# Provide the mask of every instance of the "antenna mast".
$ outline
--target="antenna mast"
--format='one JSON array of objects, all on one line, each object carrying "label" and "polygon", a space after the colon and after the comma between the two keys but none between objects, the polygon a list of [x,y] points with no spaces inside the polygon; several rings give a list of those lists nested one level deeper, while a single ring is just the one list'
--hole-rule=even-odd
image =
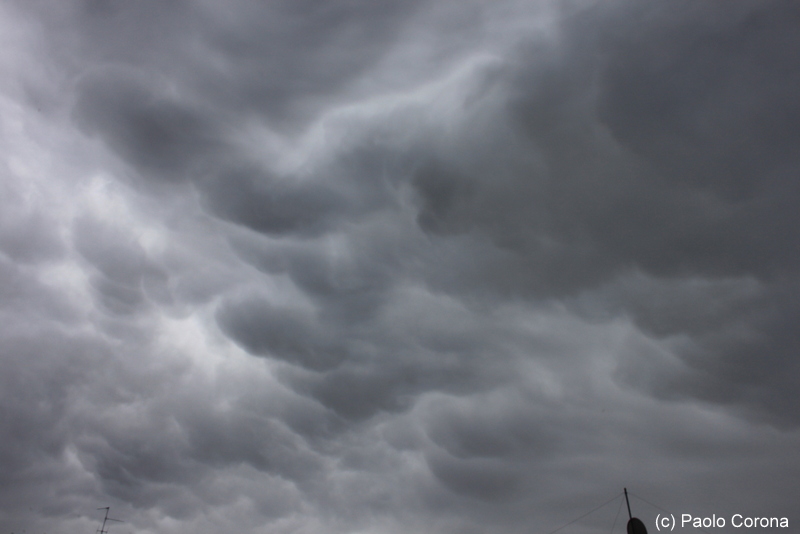
[{"label": "antenna mast", "polygon": [[629,514],[629,520],[627,526],[627,534],[647,534],[647,530],[643,522],[638,518],[632,517],[630,505],[628,495],[627,488],[624,488],[624,492],[627,506]]},{"label": "antenna mast", "polygon": [[108,534],[108,529],[106,527],[107,522],[111,521],[123,523],[124,521],[118,519],[110,518],[108,516],[111,507],[104,507],[102,508],[98,508],[98,510],[105,510],[105,516],[102,525],[96,532],[96,534]]},{"label": "antenna mast", "polygon": [[629,520],[633,518],[632,517],[630,505],[628,495],[627,488],[624,488],[624,492],[626,501],[627,507],[629,514]]}]

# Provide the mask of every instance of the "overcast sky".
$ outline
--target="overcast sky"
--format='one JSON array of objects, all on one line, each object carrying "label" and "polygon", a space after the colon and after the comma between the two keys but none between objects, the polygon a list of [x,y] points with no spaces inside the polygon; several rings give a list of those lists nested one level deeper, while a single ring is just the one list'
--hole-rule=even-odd
[{"label": "overcast sky", "polygon": [[[623,487],[676,514],[778,516],[800,525],[800,214],[800,4],[790,1],[612,0],[3,0],[0,14],[0,532],[94,533],[106,505],[124,524],[111,524],[111,534],[546,534],[621,493]],[[597,534],[622,531],[627,514],[619,499],[561,532]],[[657,509],[634,497],[631,505],[652,532]]]}]

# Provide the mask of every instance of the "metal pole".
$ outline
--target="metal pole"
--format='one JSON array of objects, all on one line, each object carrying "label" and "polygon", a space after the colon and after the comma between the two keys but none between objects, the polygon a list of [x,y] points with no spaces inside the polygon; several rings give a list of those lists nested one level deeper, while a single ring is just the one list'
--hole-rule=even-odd
[{"label": "metal pole", "polygon": [[629,519],[632,519],[632,516],[629,502],[627,488],[624,488],[624,492],[626,501],[627,507],[629,514]]},{"label": "metal pole", "polygon": [[108,521],[111,521],[123,523],[124,521],[118,519],[110,518],[108,516],[111,507],[105,507],[103,508],[98,508],[98,510],[106,510],[105,516],[101,528],[97,532],[97,534],[107,534],[108,530],[105,527]]},{"label": "metal pole", "polygon": [[[104,534],[106,532],[105,529],[105,525],[107,521],[110,508],[111,507],[105,507],[106,513],[105,511],[105,516],[100,530],[100,534]],[[100,509],[104,509],[102,508],[97,508]]]}]

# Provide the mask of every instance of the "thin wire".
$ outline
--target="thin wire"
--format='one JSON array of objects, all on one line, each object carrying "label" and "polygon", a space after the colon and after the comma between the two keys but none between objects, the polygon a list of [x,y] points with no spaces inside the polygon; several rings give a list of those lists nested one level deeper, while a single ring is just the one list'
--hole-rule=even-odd
[{"label": "thin wire", "polygon": [[655,504],[650,502],[639,495],[631,491],[628,491],[629,495],[633,495],[635,496],[646,503],[662,511],[667,513],[671,513],[670,511]]},{"label": "thin wire", "polygon": [[[672,516],[672,512],[653,503],[645,499],[639,495],[629,491],[629,494],[634,496],[648,504],[664,512],[668,513]],[[698,527],[692,527],[698,530],[707,534],[711,534],[702,528]]]},{"label": "thin wire", "polygon": [[615,516],[614,522],[611,529],[611,533],[609,534],[613,534],[616,524],[619,515],[622,508],[623,501],[621,498],[618,508],[617,512]]},{"label": "thin wire", "polygon": [[549,534],[554,534],[559,531],[567,527],[593,513],[609,504],[622,495],[622,493],[619,493],[609,500],[597,507],[564,525],[548,533]]}]

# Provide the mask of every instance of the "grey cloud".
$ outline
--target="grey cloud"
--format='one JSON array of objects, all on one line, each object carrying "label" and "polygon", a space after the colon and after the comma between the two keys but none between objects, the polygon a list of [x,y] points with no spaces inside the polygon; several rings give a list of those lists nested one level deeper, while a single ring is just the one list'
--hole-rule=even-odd
[{"label": "grey cloud", "polygon": [[681,10],[656,14],[651,25],[651,38],[644,43],[635,37],[644,29],[636,19],[639,9],[613,25],[614,35],[603,36],[613,54],[604,69],[599,107],[600,116],[617,138],[660,168],[673,180],[708,189],[725,199],[742,200],[763,194],[785,179],[787,169],[796,166],[796,156],[791,148],[797,144],[797,106],[790,97],[799,80],[794,76],[785,76],[797,58],[796,33],[792,30],[798,14],[796,5],[773,2],[768,8],[754,9],[754,4],[745,4],[727,14],[709,12],[702,22],[687,25],[679,14]]},{"label": "grey cloud", "polygon": [[75,248],[97,271],[90,276],[89,281],[103,307],[113,315],[126,316],[142,310],[151,298],[160,303],[170,303],[172,299],[169,289],[164,286],[168,276],[161,268],[149,259],[139,243],[124,231],[87,218],[78,219],[74,227]]},{"label": "grey cloud", "polygon": [[486,501],[501,501],[514,497],[521,477],[514,467],[489,459],[461,460],[445,455],[439,455],[433,454],[428,459],[428,464],[433,473],[451,490],[457,493]]},{"label": "grey cloud", "polygon": [[7,329],[14,324],[5,324],[3,331],[2,367],[3,387],[2,403],[3,409],[2,423],[4,436],[8,436],[2,447],[2,491],[5,502],[13,501],[14,488],[20,489],[24,480],[39,467],[44,475],[60,478],[58,458],[62,455],[69,441],[68,412],[75,391],[74,386],[82,381],[82,373],[105,353],[105,347],[88,337],[69,336],[59,333],[57,329],[42,329],[35,332],[15,331]]},{"label": "grey cloud", "polygon": [[99,301],[103,307],[113,314],[122,316],[134,313],[144,302],[141,292],[138,288],[120,284],[102,277],[97,277],[90,281],[92,287],[97,291],[99,297]]},{"label": "grey cloud", "polygon": [[[491,388],[509,378],[500,362],[508,360],[507,351],[494,340],[498,327],[495,323],[481,324],[481,317],[456,305],[449,307],[430,295],[428,304],[422,298],[399,302],[388,295],[383,296],[391,306],[377,308],[368,316],[342,317],[326,308],[326,299],[321,299],[321,308],[307,307],[289,308],[272,304],[262,298],[234,299],[223,303],[215,315],[222,330],[250,353],[289,363],[293,367],[281,369],[278,375],[284,384],[338,416],[350,421],[369,419],[384,413],[401,413],[410,409],[421,394],[433,391],[446,391],[458,394]],[[304,422],[303,433],[310,432]]]},{"label": "grey cloud", "polygon": [[390,46],[417,2],[354,2],[335,5],[315,0],[304,2],[279,2],[266,5],[248,1],[236,3],[238,8],[225,17],[214,11],[205,14],[210,36],[206,43],[213,52],[225,58],[233,83],[222,83],[213,71],[205,73],[200,82],[208,85],[215,96],[220,96],[235,106],[264,114],[278,124],[290,125],[298,118],[305,118],[332,94],[345,90],[348,84],[372,66]]},{"label": "grey cloud", "polygon": [[558,438],[552,431],[552,422],[536,417],[526,411],[502,406],[486,406],[475,402],[459,409],[454,406],[437,409],[427,415],[427,433],[431,440],[452,456],[464,460],[486,458],[509,459],[518,459],[535,456],[540,459],[553,454],[560,446]]},{"label": "grey cloud", "polygon": [[386,302],[393,287],[393,274],[403,270],[406,257],[407,244],[397,243],[383,235],[382,229],[371,229],[340,239],[341,235],[331,231],[331,235],[299,241],[284,238],[272,239],[245,232],[232,232],[229,239],[232,247],[242,259],[260,270],[273,275],[287,274],[294,285],[314,301],[323,320],[345,325],[364,321],[369,322]]},{"label": "grey cloud", "polygon": [[329,373],[314,380],[307,377],[290,376],[288,382],[299,392],[307,394],[345,419],[352,421],[367,419],[381,412],[394,412],[408,409],[412,402],[414,391],[412,371],[407,369],[405,378],[400,371],[380,371],[367,368],[339,370]]},{"label": "grey cloud", "polygon": [[[409,333],[407,342],[379,338],[375,340],[353,338],[352,343],[353,349],[347,362],[328,372],[310,373],[297,370],[286,370],[280,375],[284,382],[300,394],[314,399],[346,420],[357,421],[372,418],[384,413],[402,413],[410,410],[421,395],[435,391],[459,394],[493,388],[505,378],[492,372],[492,363],[476,361],[480,354],[484,356],[492,350],[477,341],[477,347],[464,348],[464,354],[460,354],[444,340],[427,340],[428,343],[439,344],[436,350],[421,350],[413,334]],[[430,337],[446,337],[439,334]],[[422,360],[421,353],[428,357]]]},{"label": "grey cloud", "polygon": [[77,251],[102,273],[106,277],[122,284],[135,287],[140,282],[143,272],[147,267],[145,254],[140,245],[122,230],[112,228],[99,222],[88,219],[80,219],[75,226],[75,242]]},{"label": "grey cloud", "polygon": [[215,178],[204,182],[199,187],[205,202],[211,212],[223,219],[238,223],[257,231],[272,234],[283,234],[288,233],[311,234],[318,233],[330,225],[332,219],[347,208],[346,200],[335,192],[319,184],[296,184],[288,182],[292,178],[284,179],[269,176],[255,169],[243,169],[226,172]]},{"label": "grey cloud", "polygon": [[731,404],[744,416],[770,420],[779,425],[796,425],[798,414],[790,399],[798,384],[794,348],[798,340],[793,323],[797,316],[796,291],[781,286],[777,294],[766,294],[747,301],[747,306],[715,314],[708,309],[704,315],[720,323],[695,327],[694,337],[682,339],[674,334],[669,344],[684,364],[684,368],[642,377],[639,365],[631,365],[632,376],[625,377],[632,383],[644,378],[650,390],[663,397],[687,396]]},{"label": "grey cloud", "polygon": [[[746,67],[729,59],[741,52],[724,47],[727,39],[753,48],[750,57],[774,38],[765,24],[751,28],[748,20],[737,20],[717,37],[703,26],[672,21],[675,32],[692,30],[699,35],[652,42],[652,49],[637,46],[645,23],[607,17],[599,6],[578,16],[565,25],[565,38],[550,60],[535,61],[545,53],[538,46],[520,57],[532,67],[515,74],[509,89],[509,120],[529,135],[528,162],[512,151],[482,155],[502,169],[501,159],[517,173],[509,182],[503,173],[478,177],[441,166],[420,171],[414,181],[423,198],[419,220],[425,229],[446,228],[484,232],[498,248],[512,251],[518,269],[536,273],[526,285],[541,281],[536,291],[568,292],[591,287],[635,266],[659,276],[707,275],[711,276],[772,275],[795,269],[795,229],[790,215],[796,188],[786,178],[798,162],[790,150],[774,157],[764,147],[773,145],[760,132],[793,134],[784,112],[794,104],[778,96],[778,84],[787,84],[778,68],[743,88],[732,79],[726,89],[750,96],[763,110],[739,109],[733,97],[703,104],[715,94],[708,88],[702,97],[693,87],[709,81],[704,73],[712,69],[687,66],[681,59],[690,56],[700,36],[712,43],[703,50],[721,57],[704,59],[713,69],[717,86]],[[651,99],[668,90],[677,103],[681,97],[704,99],[681,108],[686,126],[699,134],[702,126],[709,141],[690,141],[688,136],[669,132],[670,125],[653,114],[660,106],[648,101],[638,113],[626,92],[645,79],[643,69],[665,66],[638,93],[641,99]],[[733,130],[735,117],[756,117],[766,125],[755,129],[744,123],[734,129],[744,137],[753,131],[753,142],[716,148],[704,147],[714,139],[733,141],[720,133]],[[724,186],[709,180],[735,180],[754,193],[744,198],[729,195]],[[692,155],[657,155],[644,150],[671,150],[671,138],[692,146]],[[737,172],[699,171],[702,165],[733,165]],[[663,162],[672,160],[697,168],[675,169]],[[662,21],[657,14],[649,20],[658,36]],[[639,123],[651,133],[626,135]],[[732,157],[748,157],[753,163],[732,163]],[[754,34],[741,40],[736,31]],[[596,17],[605,24],[592,24]]]},{"label": "grey cloud", "polygon": [[[792,180],[786,180],[799,163],[790,149],[798,130],[791,120],[796,106],[786,97],[797,80],[781,75],[797,48],[789,43],[796,35],[785,25],[798,11],[787,4],[775,4],[773,9],[759,9],[733,16],[708,19],[705,25],[682,24],[674,14],[654,17],[653,36],[646,46],[634,45],[628,40],[643,30],[639,24],[615,24],[616,37],[604,36],[614,59],[603,64],[598,114],[618,140],[657,169],[659,182],[680,195],[671,211],[684,214],[683,219],[665,214],[645,227],[658,229],[665,250],[677,252],[674,258],[662,253],[642,258],[648,270],[669,267],[715,274],[771,276],[787,269],[795,272],[797,258],[791,245],[797,237],[787,211],[798,194]],[[668,220],[676,230],[665,227]],[[690,256],[694,264],[685,264]]]},{"label": "grey cloud", "polygon": [[31,327],[35,328],[40,320],[53,321],[67,325],[74,324],[76,312],[74,303],[63,295],[53,290],[35,276],[4,259],[0,257],[0,298],[4,304],[1,309],[5,317],[4,322],[10,327],[26,331]]},{"label": "grey cloud", "polygon": [[374,182],[380,171],[370,155],[351,154],[339,165],[326,171],[334,176],[280,176],[255,164],[243,164],[234,158],[245,159],[226,139],[226,129],[218,123],[232,119],[198,106],[192,107],[168,95],[167,80],[159,84],[143,78],[141,74],[112,68],[84,76],[79,85],[79,98],[74,111],[77,123],[90,134],[98,133],[113,151],[136,168],[146,183],[192,182],[198,190],[203,207],[218,217],[263,233],[313,235],[325,232],[338,222],[358,217],[387,202],[386,194]]},{"label": "grey cloud", "polygon": [[65,9],[59,17],[81,29],[77,47],[80,53],[103,61],[131,65],[177,79],[185,89],[245,114],[256,113],[269,118],[272,123],[293,129],[310,119],[338,93],[345,93],[354,79],[364,74],[390,47],[419,2],[350,2],[338,4],[317,1],[260,3],[249,0],[238,0],[220,4],[195,4],[179,2],[166,5],[150,2],[85,2]]},{"label": "grey cloud", "polygon": [[347,348],[330,333],[326,333],[310,313],[273,306],[263,300],[249,300],[242,302],[227,302],[217,310],[217,320],[222,330],[252,353],[274,357],[312,369],[327,369],[335,367],[347,357]]},{"label": "grey cloud", "polygon": [[[797,269],[795,114],[796,8],[786,3],[600,2],[530,8],[526,2],[151,2],[15,2],[0,10],[29,23],[33,54],[54,72],[52,88],[0,86],[3,126],[30,154],[5,154],[11,180],[30,179],[29,195],[7,200],[0,221],[0,314],[3,443],[0,449],[0,517],[16,530],[94,529],[96,506],[110,504],[133,532],[304,532],[553,530],[627,485],[678,508],[714,494],[717,514],[752,505],[761,514],[787,514],[796,493]],[[44,147],[68,170],[64,178],[18,162]],[[26,129],[30,94],[51,95],[47,116]],[[117,220],[96,189],[97,174],[116,185],[108,195],[125,208]],[[586,532],[608,532],[613,511],[578,524]],[[16,75],[27,68],[2,54],[0,69]],[[46,80],[45,68],[24,84]]]},{"label": "grey cloud", "polygon": [[24,215],[17,220],[3,221],[0,237],[0,249],[7,255],[15,261],[35,263],[57,259],[64,253],[65,249],[60,239],[52,230],[52,221],[48,221],[42,214],[35,213]]},{"label": "grey cloud", "polygon": [[86,76],[80,81],[75,112],[76,120],[89,132],[98,132],[114,151],[140,169],[145,180],[156,178],[177,181],[189,179],[192,172],[197,173],[200,161],[210,153],[221,149],[220,135],[217,128],[210,123],[210,114],[202,113],[159,93],[141,73],[121,71],[117,69],[106,69]]},{"label": "grey cloud", "polygon": [[55,221],[44,209],[40,209],[28,202],[24,193],[13,186],[15,173],[5,162],[2,168],[3,183],[0,187],[2,195],[2,214],[0,214],[0,251],[15,262],[28,263],[36,263],[57,260],[66,252],[61,238],[55,228]]},{"label": "grey cloud", "polygon": [[[463,220],[468,218],[470,199],[472,186],[470,177],[448,168],[440,162],[428,162],[415,172],[412,184],[421,198],[421,205],[417,218],[417,222],[423,230],[435,233],[455,233],[468,231],[470,228],[458,227],[448,228],[446,223],[455,220]],[[460,217],[450,212],[460,207],[464,213]]]},{"label": "grey cloud", "polygon": [[[257,469],[269,472],[304,485],[311,479],[319,475],[322,468],[320,459],[314,454],[304,449],[302,440],[297,439],[295,435],[278,422],[263,419],[254,414],[249,417],[236,416],[233,420],[216,424],[212,421],[199,422],[200,430],[193,441],[198,449],[197,456],[205,464],[214,464],[218,462],[225,464],[245,461]],[[206,429],[202,428],[209,423],[213,423]]]},{"label": "grey cloud", "polygon": [[[698,307],[706,310],[702,322],[689,325],[686,316],[660,320],[657,328],[671,328],[673,332],[696,331],[688,346],[674,348],[690,369],[663,389],[755,407],[788,421],[797,417],[783,399],[796,387],[792,350],[797,340],[785,330],[795,314],[790,303],[797,277],[796,226],[790,222],[797,187],[786,177],[799,166],[796,156],[787,148],[798,131],[791,122],[794,106],[785,92],[796,80],[783,77],[783,61],[790,61],[796,47],[784,48],[795,34],[783,25],[795,15],[797,10],[782,3],[773,9],[746,10],[698,24],[686,24],[678,11],[654,16],[652,36],[644,47],[633,42],[643,29],[641,21],[613,24],[614,36],[601,34],[614,59],[600,63],[599,117],[621,143],[652,167],[651,179],[660,195],[647,197],[636,193],[625,205],[647,198],[648,204],[624,211],[627,234],[603,223],[593,225],[609,251],[617,251],[655,276],[695,276],[712,278],[755,277],[766,284],[758,294],[719,308],[719,297]],[[608,242],[608,237],[623,235],[626,239]]]},{"label": "grey cloud", "polygon": [[[421,199],[417,221],[423,230],[439,237],[441,266],[423,274],[433,286],[453,295],[473,294],[557,298],[574,297],[638,272],[666,281],[715,280],[754,279],[766,285],[756,294],[725,306],[716,295],[698,323],[690,320],[707,306],[687,294],[683,303],[669,303],[661,296],[655,304],[670,312],[654,321],[647,302],[625,297],[624,311],[657,337],[669,332],[693,332],[686,344],[664,340],[689,368],[658,390],[750,407],[788,421],[796,417],[782,400],[795,388],[790,352],[796,340],[782,333],[794,312],[777,294],[793,294],[797,269],[794,180],[786,180],[799,163],[789,147],[795,130],[791,123],[794,105],[785,89],[793,83],[780,66],[792,56],[774,43],[795,38],[783,25],[795,8],[745,8],[716,18],[714,7],[705,12],[661,10],[646,4],[629,13],[625,4],[607,10],[598,6],[573,16],[564,24],[564,38],[543,62],[541,46],[520,52],[531,68],[514,74],[507,86],[509,123],[527,137],[528,158],[509,150],[480,154],[500,170],[495,175],[441,165],[424,167],[412,181]],[[747,64],[766,54],[766,65],[749,71]],[[459,248],[447,249],[450,235],[464,240]],[[651,24],[653,38],[638,46]],[[677,311],[692,306],[690,315]]]}]

